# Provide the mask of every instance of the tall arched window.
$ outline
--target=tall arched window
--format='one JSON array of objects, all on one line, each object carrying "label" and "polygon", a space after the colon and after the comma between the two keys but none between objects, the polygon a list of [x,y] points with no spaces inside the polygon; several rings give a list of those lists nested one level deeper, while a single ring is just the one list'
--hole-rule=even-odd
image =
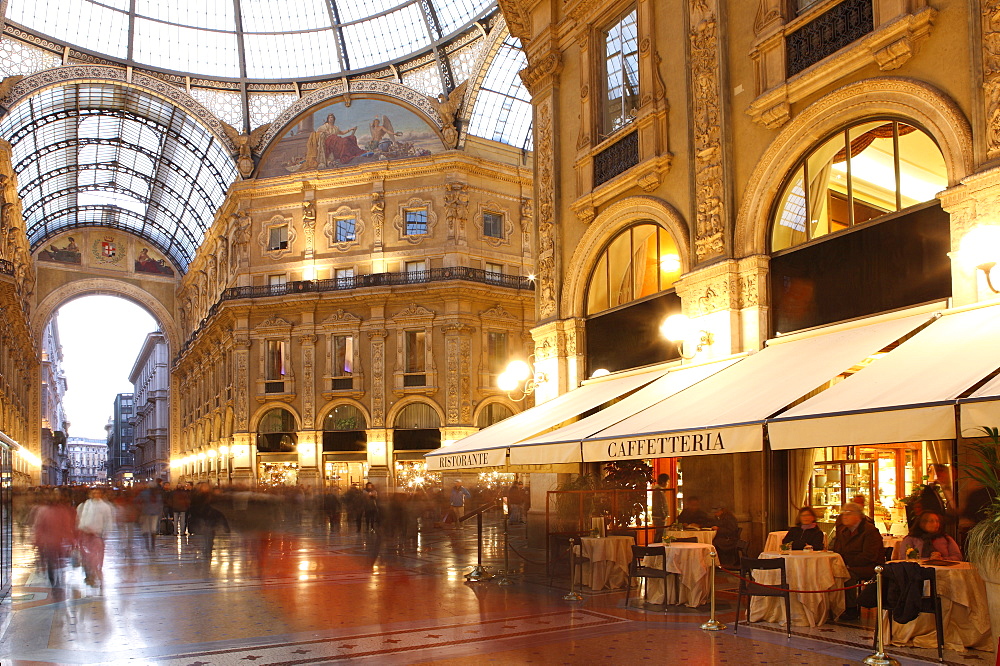
[{"label": "tall arched window", "polygon": [[367,421],[362,411],[354,405],[344,404],[335,407],[327,414],[323,422],[323,451],[364,451],[367,440]]},{"label": "tall arched window", "polygon": [[589,280],[586,310],[588,315],[593,315],[669,289],[680,276],[682,264],[678,248],[670,233],[652,222],[641,222],[624,230],[608,243],[593,269]]},{"label": "tall arched window", "polygon": [[484,428],[495,424],[513,415],[509,407],[500,403],[490,403],[484,407],[478,416],[476,424],[478,428]]},{"label": "tall arched window", "polygon": [[943,156],[935,141],[921,129],[904,121],[892,119],[872,119],[844,128],[811,150],[793,170],[776,205],[771,236],[771,251],[780,251],[858,225],[930,200],[947,187],[947,174]]},{"label": "tall arched window", "polygon": [[286,409],[280,408],[274,408],[264,414],[258,426],[257,435],[257,448],[259,452],[292,452],[297,442],[297,427],[294,415]]}]

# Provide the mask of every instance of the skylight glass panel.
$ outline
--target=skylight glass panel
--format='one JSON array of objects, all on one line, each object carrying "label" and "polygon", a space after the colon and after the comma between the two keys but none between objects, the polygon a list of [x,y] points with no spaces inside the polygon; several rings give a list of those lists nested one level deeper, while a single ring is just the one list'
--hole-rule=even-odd
[{"label": "skylight glass panel", "polygon": [[235,24],[235,13],[233,0],[144,0],[136,0],[135,9],[136,15],[191,27],[233,31]]},{"label": "skylight glass panel", "polygon": [[494,4],[494,0],[439,0],[434,3],[435,12],[443,35],[447,35],[462,27],[484,12]]},{"label": "skylight glass panel", "polygon": [[477,95],[468,130],[473,135],[520,147],[530,145],[532,111],[529,94],[523,85],[518,74],[527,64],[518,40],[508,37],[497,52],[485,75],[482,87]]},{"label": "skylight glass panel", "polygon": [[[128,14],[121,11],[122,0],[115,0],[98,4],[89,0],[63,0],[59,2],[40,0],[8,0],[7,19],[51,37],[94,51],[121,58],[127,55]],[[128,10],[127,1],[124,10]]]},{"label": "skylight glass panel", "polygon": [[223,78],[234,78],[240,75],[236,34],[188,28],[160,22],[137,18],[135,22],[135,39],[134,56],[136,61],[156,67]]},{"label": "skylight glass panel", "polygon": [[316,31],[282,34],[244,34],[244,41],[246,49],[247,76],[251,78],[274,79],[319,76],[340,72],[340,67],[336,52],[336,34],[330,29]]},{"label": "skylight glass panel", "polygon": [[332,27],[331,16],[326,0],[300,0],[290,3],[285,0],[241,0],[241,11],[243,30],[248,33],[259,32],[285,32],[313,30]]},{"label": "skylight glass panel", "polygon": [[430,45],[431,41],[426,31],[418,4],[411,4],[391,13],[361,23],[343,26],[343,32],[351,68],[365,68],[399,58]]},{"label": "skylight glass panel", "polygon": [[336,4],[340,23],[346,23],[369,17],[418,0],[333,0]]}]

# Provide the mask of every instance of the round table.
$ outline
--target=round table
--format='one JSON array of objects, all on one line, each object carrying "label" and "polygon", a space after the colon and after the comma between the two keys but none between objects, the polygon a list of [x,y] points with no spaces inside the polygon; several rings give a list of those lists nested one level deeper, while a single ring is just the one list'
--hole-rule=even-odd
[{"label": "round table", "polygon": [[[937,586],[942,605],[945,648],[962,652],[969,648],[991,651],[996,647],[992,639],[988,603],[985,586],[974,566],[965,561],[955,565],[932,567],[936,570]],[[922,613],[913,621],[906,624],[892,623],[892,636],[887,635],[886,644],[936,649],[937,645],[934,617],[929,613]],[[887,630],[888,622],[883,616],[883,630]],[[922,566],[929,566],[921,561],[916,561]]]},{"label": "round table", "polygon": [[698,543],[707,544],[711,545],[717,531],[709,529],[705,530],[666,530],[663,534],[663,539],[670,538],[674,539],[681,538],[688,538],[695,537]]},{"label": "round table", "polygon": [[[840,555],[829,551],[793,551],[788,553],[762,553],[761,558],[783,558],[786,563],[786,571],[789,588],[795,590],[825,590],[843,587],[850,574]],[[792,625],[816,627],[825,623],[830,615],[837,616],[845,610],[844,591],[825,593],[791,593]],[[784,600],[780,597],[753,597],[750,607],[750,621],[762,621],[785,624]],[[769,585],[780,585],[780,570],[762,570],[754,573],[754,580]]]},{"label": "round table", "polygon": [[694,608],[708,601],[712,571],[712,561],[709,555],[714,549],[710,543],[681,543],[661,544],[653,543],[649,547],[665,547],[666,563],[658,556],[648,556],[643,558],[643,565],[655,569],[665,568],[667,572],[674,575],[666,579],[666,591],[663,579],[652,578],[646,579],[646,597],[648,602],[657,604],[684,605]]},{"label": "round table", "polygon": [[631,546],[634,545],[634,538],[626,536],[611,536],[607,537],[581,537],[581,546],[577,553],[578,557],[586,558],[581,562],[578,558],[574,578],[574,583],[582,579],[583,584],[595,590],[624,587],[627,582],[629,562],[632,558]]},{"label": "round table", "polygon": [[[782,531],[775,531],[768,534],[763,552],[776,553],[780,552],[780,546],[788,530]],[[893,558],[902,558],[905,554],[900,552],[899,548],[902,542],[902,538],[889,535],[883,535],[883,547],[893,547]],[[829,538],[825,536],[824,542]]]}]

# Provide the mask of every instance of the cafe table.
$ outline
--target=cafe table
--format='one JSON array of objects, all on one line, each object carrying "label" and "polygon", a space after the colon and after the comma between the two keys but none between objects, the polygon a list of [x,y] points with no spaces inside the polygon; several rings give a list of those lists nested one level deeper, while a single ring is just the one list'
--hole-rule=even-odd
[{"label": "cafe table", "polygon": [[[761,553],[760,558],[783,558],[786,563],[787,580],[791,590],[830,590],[844,587],[850,574],[840,555],[829,551],[792,551],[787,553]],[[845,599],[843,591],[823,593],[791,593],[792,625],[814,627],[823,625],[830,615],[837,616],[845,610]],[[761,621],[785,624],[784,600],[780,597],[753,597],[750,607],[750,621]],[[780,570],[761,570],[754,573],[754,579],[758,582],[769,585],[780,585]]]},{"label": "cafe table", "polygon": [[[991,637],[990,618],[985,586],[977,570],[969,562],[960,562],[952,566],[935,566],[938,592],[942,605],[945,648],[962,652],[967,649],[992,650],[996,643]],[[936,649],[937,645],[934,616],[929,613],[922,613],[913,621],[906,624],[892,623],[892,635],[887,634],[886,644]],[[883,629],[888,630],[887,611],[883,615]],[[925,561],[915,561],[922,566],[928,566]]]},{"label": "cafe table", "polygon": [[668,538],[675,539],[681,538],[688,539],[692,537],[696,538],[698,543],[707,544],[711,545],[716,534],[716,531],[711,529],[701,529],[699,530],[668,530],[664,531],[663,536],[664,541]]},{"label": "cafe table", "polygon": [[[770,532],[765,542],[764,552],[775,553],[780,552],[780,546],[782,541],[787,533],[787,530]],[[900,547],[902,540],[899,536],[883,535],[883,547],[893,547],[893,558],[901,558],[906,554],[900,552]],[[829,539],[828,535],[825,540]]]},{"label": "cafe table", "polygon": [[712,544],[683,542],[666,544],[659,543],[649,544],[649,548],[664,546],[666,557],[665,565],[660,556],[647,556],[643,558],[643,566],[659,569],[665,568],[668,573],[676,575],[667,577],[665,590],[664,579],[650,578],[646,580],[647,589],[646,593],[647,601],[654,604],[685,605],[694,608],[707,602],[710,592],[710,582],[713,569],[710,554],[713,550]]},{"label": "cafe table", "polygon": [[609,536],[605,537],[582,537],[577,554],[582,560],[578,560],[574,576],[574,583],[582,580],[583,584],[594,590],[621,588],[627,584],[628,565],[632,557],[631,546],[635,543],[633,538],[628,536]]}]

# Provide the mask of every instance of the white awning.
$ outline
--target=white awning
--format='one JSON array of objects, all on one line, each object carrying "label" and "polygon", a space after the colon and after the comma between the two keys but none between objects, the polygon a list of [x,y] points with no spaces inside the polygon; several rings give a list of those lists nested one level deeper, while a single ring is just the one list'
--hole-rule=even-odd
[{"label": "white awning", "polygon": [[857,364],[900,339],[930,319],[927,314],[853,327],[831,327],[828,333],[817,331],[809,337],[794,336],[771,341],[766,348],[682,391],[583,441],[583,457],[586,462],[762,451],[764,421]]},{"label": "white awning", "polygon": [[675,394],[730,366],[743,357],[733,357],[722,360],[690,366],[680,366],[611,406],[581,420],[539,436],[528,439],[510,448],[510,464],[556,463],[583,462],[581,441]]},{"label": "white awning", "polygon": [[639,372],[630,372],[587,381],[580,387],[511,417],[426,455],[428,469],[436,471],[453,469],[502,466],[506,464],[507,448],[513,444],[556,428],[590,410],[633,391],[664,375],[666,371],[662,366]]},{"label": "white awning", "polygon": [[1000,376],[996,376],[967,398],[960,401],[961,426],[963,436],[976,436],[975,429],[983,427],[1000,427]]},{"label": "white awning", "polygon": [[770,445],[776,449],[809,448],[947,439],[956,437],[955,404],[961,395],[1000,367],[1000,305],[945,313],[923,330],[861,371],[768,422]]}]

